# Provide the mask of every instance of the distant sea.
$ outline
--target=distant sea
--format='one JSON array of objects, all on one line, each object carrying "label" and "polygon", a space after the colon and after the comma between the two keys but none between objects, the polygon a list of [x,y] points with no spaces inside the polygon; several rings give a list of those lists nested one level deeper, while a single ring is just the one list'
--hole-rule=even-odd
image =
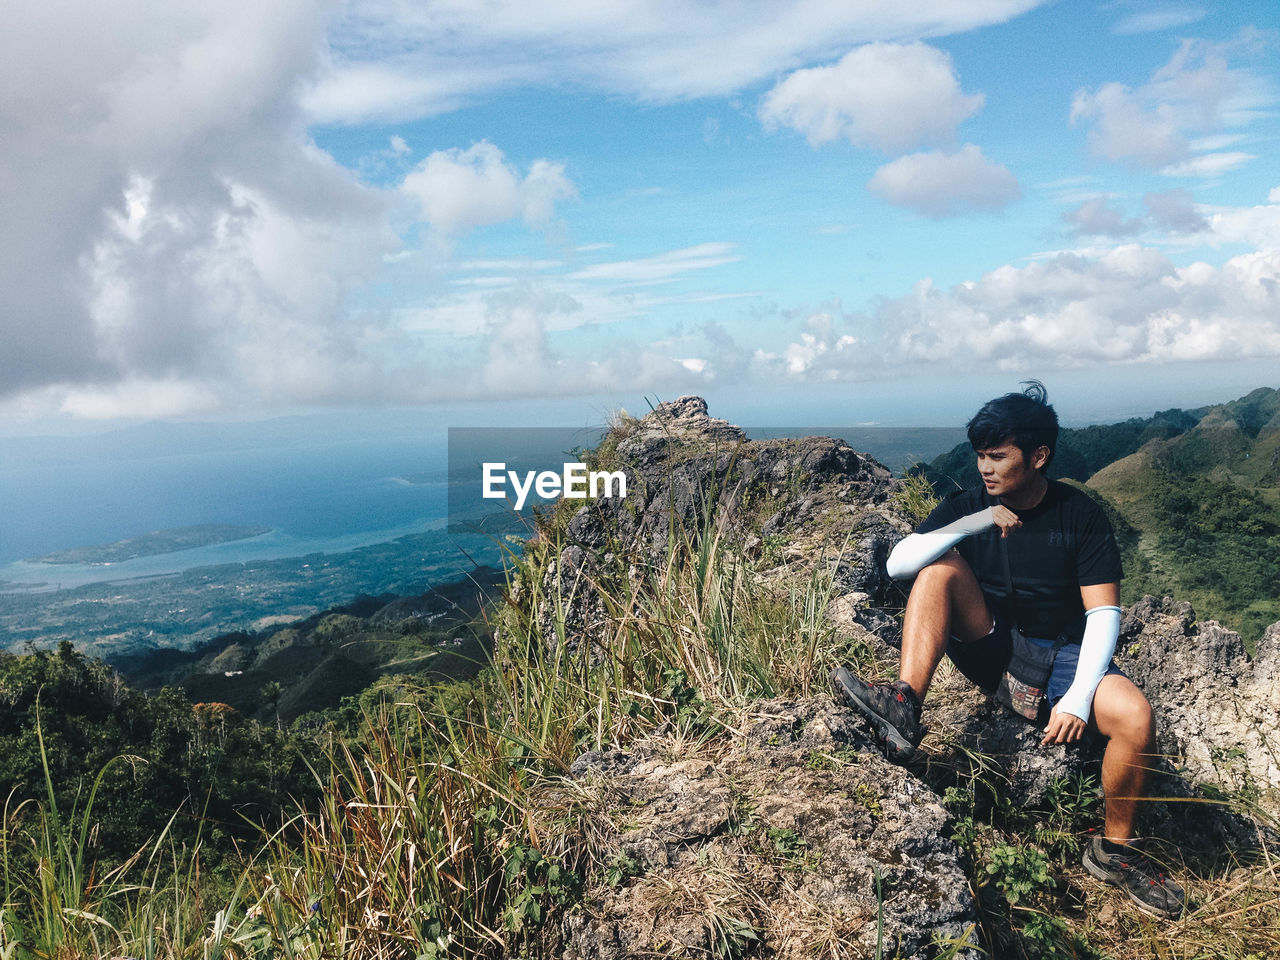
[{"label": "distant sea", "polygon": [[[164,575],[207,565],[261,561],[318,553],[335,554],[443,527],[447,510],[446,447],[442,436],[300,436],[278,425],[252,435],[244,425],[153,425],[89,438],[6,438],[0,442],[0,590],[63,589],[89,583]],[[259,537],[105,565],[24,563],[25,559],[66,549],[114,542],[158,530],[210,523],[268,527],[272,532]],[[959,429],[909,428],[817,428],[747,430],[752,437],[814,433],[839,435],[898,471],[915,459],[930,459],[963,439]],[[457,550],[446,537],[439,538],[440,550]]]},{"label": "distant sea", "polygon": [[[58,581],[65,586],[101,580],[166,573],[212,563],[233,563],[316,553],[338,553],[442,525],[447,503],[443,445],[397,438],[372,441],[347,440],[317,445],[119,454],[105,444],[85,455],[65,458],[21,449],[22,441],[6,440],[7,453],[0,468],[0,500],[5,514],[0,523],[0,582]],[[67,548],[109,543],[154,531],[208,523],[269,527],[273,532],[261,537],[137,559],[115,565],[31,564],[20,561]]]}]

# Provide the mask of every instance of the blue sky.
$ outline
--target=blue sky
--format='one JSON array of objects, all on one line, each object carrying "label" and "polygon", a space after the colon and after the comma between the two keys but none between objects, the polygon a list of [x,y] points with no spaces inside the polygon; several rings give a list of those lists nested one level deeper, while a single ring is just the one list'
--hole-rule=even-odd
[{"label": "blue sky", "polygon": [[256,418],[320,410],[422,409],[434,423],[571,423],[693,391],[709,397],[714,413],[750,423],[957,423],[986,396],[1040,376],[1070,422],[1222,400],[1275,381],[1280,345],[1280,7],[1273,3],[950,1],[909,3],[563,1],[552,8],[507,1],[177,4],[155,0],[117,11],[87,3],[15,11],[0,43],[1,127],[6,145],[0,194],[11,216],[0,259],[6,350],[0,360],[0,431],[13,433],[151,418]]}]

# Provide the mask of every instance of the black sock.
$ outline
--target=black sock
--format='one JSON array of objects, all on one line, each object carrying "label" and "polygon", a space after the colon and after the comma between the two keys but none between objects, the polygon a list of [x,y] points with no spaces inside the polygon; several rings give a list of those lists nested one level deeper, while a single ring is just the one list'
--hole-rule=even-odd
[{"label": "black sock", "polygon": [[1121,855],[1127,852],[1129,845],[1114,842],[1103,836],[1101,842],[1102,850],[1107,856]]}]

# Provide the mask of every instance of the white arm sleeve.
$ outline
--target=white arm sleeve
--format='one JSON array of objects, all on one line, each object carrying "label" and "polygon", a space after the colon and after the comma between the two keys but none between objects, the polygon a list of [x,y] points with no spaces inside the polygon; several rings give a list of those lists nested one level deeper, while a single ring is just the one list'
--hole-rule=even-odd
[{"label": "white arm sleeve", "polygon": [[1088,610],[1075,677],[1067,692],[1059,699],[1057,709],[1070,714],[1088,722],[1094,692],[1108,668],[1118,640],[1121,617],[1121,608],[1117,606],[1099,606]]},{"label": "white arm sleeve", "polygon": [[910,534],[897,544],[890,553],[886,565],[889,576],[894,579],[902,579],[915,576],[925,566],[935,561],[954,545],[966,537],[994,526],[993,508],[989,507],[976,513],[958,519],[934,531]]}]

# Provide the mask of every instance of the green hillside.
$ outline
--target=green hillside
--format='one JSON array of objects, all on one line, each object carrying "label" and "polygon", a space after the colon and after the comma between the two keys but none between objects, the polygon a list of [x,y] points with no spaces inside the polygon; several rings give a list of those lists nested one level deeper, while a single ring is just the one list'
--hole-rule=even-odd
[{"label": "green hillside", "polygon": [[381,678],[411,675],[429,683],[472,679],[487,659],[488,630],[481,620],[481,608],[503,583],[502,572],[483,566],[461,581],[440,585],[417,597],[365,596],[298,621],[253,634],[241,632],[225,634],[190,652],[160,651],[117,658],[112,664],[142,690],[178,687],[192,703],[226,704],[245,716],[264,722],[290,722],[305,713],[335,709],[346,698],[356,697]]},{"label": "green hillside", "polygon": [[1089,486],[1106,497],[1140,534],[1125,591],[1173,594],[1191,601],[1201,617],[1217,619],[1240,631],[1249,646],[1257,642],[1266,626],[1280,618],[1280,391],[1263,388],[1235,401],[1207,409],[1194,426],[1175,437],[1153,440],[1138,451],[1103,467],[1088,480]]},{"label": "green hillside", "polygon": [[[1063,430],[1050,476],[1084,482],[1104,503],[1117,530],[1126,569],[1123,598],[1128,603],[1146,593],[1189,599],[1201,617],[1218,620],[1239,631],[1251,648],[1268,624],[1280,620],[1280,391],[1261,387],[1238,400],[1194,410],[1173,409],[1119,423]],[[979,483],[972,450],[964,443],[914,471],[927,477],[939,494]]]}]

